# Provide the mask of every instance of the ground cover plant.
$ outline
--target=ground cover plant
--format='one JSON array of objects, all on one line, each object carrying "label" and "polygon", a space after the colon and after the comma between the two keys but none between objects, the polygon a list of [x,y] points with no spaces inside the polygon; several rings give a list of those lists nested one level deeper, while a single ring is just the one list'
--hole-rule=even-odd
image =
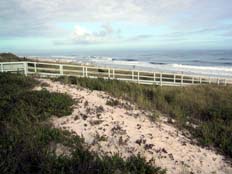
[{"label": "ground cover plant", "polygon": [[25,61],[28,60],[24,57],[25,58],[21,58],[19,57],[14,54],[10,53],[0,53],[0,62],[10,62],[21,61]]},{"label": "ground cover plant", "polygon": [[[72,106],[74,102],[71,97],[65,94],[55,93],[48,92],[44,89],[40,91],[33,91],[32,88],[39,83],[32,78],[19,75],[4,73],[0,73],[0,170],[2,174],[30,174],[34,173],[39,174],[51,174],[55,173],[60,174],[70,174],[74,173],[83,174],[107,174],[111,173],[134,174],[156,174],[165,173],[165,171],[150,165],[141,156],[131,156],[128,160],[124,160],[116,155],[112,157],[106,156],[99,156],[95,153],[89,151],[87,146],[82,138],[67,131],[63,131],[52,127],[48,120],[54,115],[60,117],[68,115],[72,112]],[[65,147],[67,149],[67,153],[58,155],[56,151],[59,146]]]}]

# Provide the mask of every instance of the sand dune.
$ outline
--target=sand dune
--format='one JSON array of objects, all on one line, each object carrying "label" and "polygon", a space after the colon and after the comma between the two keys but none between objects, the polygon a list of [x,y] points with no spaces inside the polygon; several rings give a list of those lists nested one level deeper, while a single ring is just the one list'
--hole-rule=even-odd
[{"label": "sand dune", "polygon": [[[78,102],[74,106],[74,112],[70,116],[59,118],[54,117],[52,121],[55,127],[72,131],[79,135],[84,137],[85,141],[89,146],[91,150],[103,154],[111,155],[116,153],[125,158],[131,155],[135,155],[139,154],[145,157],[147,161],[167,169],[167,174],[192,173],[197,173],[208,174],[212,173],[219,174],[227,174],[232,173],[232,169],[231,164],[225,162],[224,157],[211,150],[197,146],[192,140],[183,133],[167,122],[166,118],[162,116],[156,121],[151,121],[148,116],[152,113],[137,109],[134,105],[121,100],[117,106],[106,105],[107,101],[114,100],[111,96],[103,92],[89,90],[70,85],[64,85],[58,82],[52,82],[51,80],[39,79],[39,80],[50,85],[46,87],[49,91],[66,93],[72,96]],[[37,91],[42,87],[36,87]]]}]

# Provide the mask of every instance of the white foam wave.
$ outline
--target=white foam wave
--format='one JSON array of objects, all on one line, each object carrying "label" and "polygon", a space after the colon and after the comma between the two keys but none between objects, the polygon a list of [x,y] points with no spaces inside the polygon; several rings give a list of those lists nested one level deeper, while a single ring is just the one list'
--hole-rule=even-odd
[{"label": "white foam wave", "polygon": [[98,56],[94,56],[94,58],[90,58],[90,60],[94,62],[95,61],[111,61],[114,59],[111,57],[106,57]]},{"label": "white foam wave", "polygon": [[194,66],[188,65],[176,64],[172,64],[173,67],[178,68],[189,69],[202,70],[217,71],[222,71],[231,72],[232,74],[232,67],[218,67],[202,66]]},{"label": "white foam wave", "polygon": [[158,71],[165,72],[180,73],[189,74],[200,75],[204,75],[218,77],[227,77],[232,78],[232,66],[228,67],[218,66],[198,66],[194,65],[172,64],[160,64],[158,63],[156,64],[148,62],[142,61],[128,60],[130,61],[119,59],[121,60],[113,59],[112,57],[96,56],[81,57],[75,56],[54,56],[51,58],[61,58],[62,60],[66,59],[66,61],[69,60],[74,60],[79,63],[83,63],[94,64],[99,66],[110,67],[120,68],[131,69],[135,69],[149,71]]},{"label": "white foam wave", "polygon": [[158,64],[152,64],[148,62],[136,61],[117,60],[109,59],[104,59],[100,58],[102,59],[92,59],[92,63],[96,63],[98,65],[115,67],[120,68],[124,68],[144,70],[157,71],[167,72],[180,73],[190,74],[199,75],[204,75],[218,77],[228,77],[232,78],[232,67],[227,67],[199,66],[188,65],[178,64],[162,64],[156,63]]}]

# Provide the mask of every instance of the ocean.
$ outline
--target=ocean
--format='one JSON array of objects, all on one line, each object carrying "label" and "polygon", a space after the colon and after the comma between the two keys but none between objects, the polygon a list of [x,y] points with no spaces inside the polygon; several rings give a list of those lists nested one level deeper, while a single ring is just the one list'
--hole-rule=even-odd
[{"label": "ocean", "polygon": [[168,50],[170,51],[164,50],[134,51],[119,51],[89,52],[85,52],[74,54],[53,55],[49,54],[42,56],[45,57],[55,59],[69,59],[82,63],[87,63],[105,67],[110,67],[140,70],[163,72],[168,72],[199,75],[204,75],[218,77],[227,77],[232,78],[232,50]]}]

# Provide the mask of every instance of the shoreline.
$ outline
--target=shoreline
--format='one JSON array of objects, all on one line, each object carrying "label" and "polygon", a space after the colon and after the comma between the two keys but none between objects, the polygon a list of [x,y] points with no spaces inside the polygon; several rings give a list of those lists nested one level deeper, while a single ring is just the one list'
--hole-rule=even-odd
[{"label": "shoreline", "polygon": [[110,60],[108,59],[90,60],[70,58],[68,56],[66,59],[64,55],[62,59],[57,56],[57,58],[39,57],[31,56],[33,57],[27,57],[32,60],[39,61],[46,61],[54,63],[69,63],[81,65],[95,66],[105,68],[115,68],[131,70],[148,71],[155,71],[164,73],[173,73],[191,75],[208,76],[214,78],[232,78],[232,66],[227,67],[217,66],[198,66],[194,65],[174,64],[164,64],[156,63],[158,64],[153,63],[138,61]]}]

